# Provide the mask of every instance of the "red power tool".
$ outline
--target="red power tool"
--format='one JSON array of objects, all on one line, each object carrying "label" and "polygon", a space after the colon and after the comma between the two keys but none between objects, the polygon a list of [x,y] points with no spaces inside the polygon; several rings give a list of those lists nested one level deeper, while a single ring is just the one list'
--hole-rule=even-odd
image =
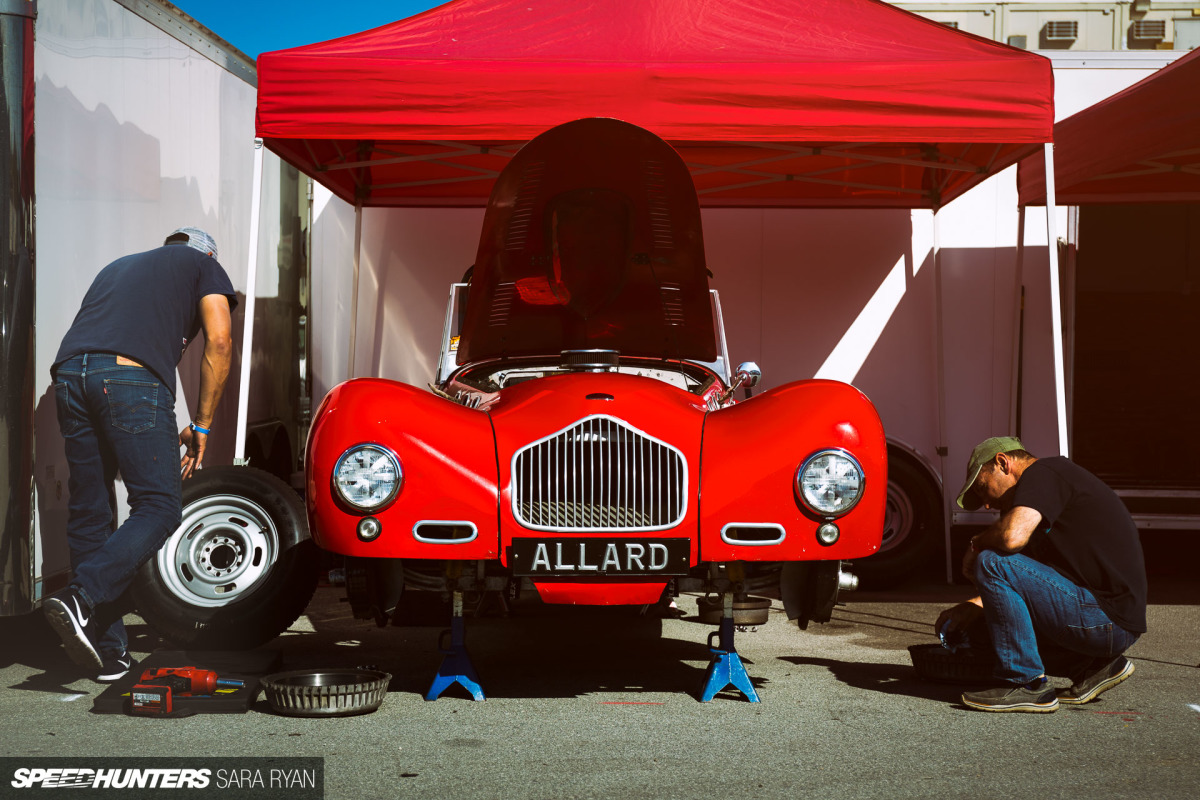
[{"label": "red power tool", "polygon": [[191,666],[148,669],[141,675],[141,683],[146,684],[155,683],[168,676],[178,676],[187,679],[188,683],[187,693],[193,695],[212,695],[215,690],[223,688],[236,689],[244,688],[244,681],[235,679],[220,678],[215,671],[205,670]]},{"label": "red power tool", "polygon": [[181,697],[203,695],[211,695],[217,689],[240,689],[246,685],[242,680],[219,678],[216,672],[197,668],[193,666],[149,669],[144,671],[139,682],[131,691],[128,712],[133,715],[156,716],[174,716],[193,712],[175,709],[175,701]]}]

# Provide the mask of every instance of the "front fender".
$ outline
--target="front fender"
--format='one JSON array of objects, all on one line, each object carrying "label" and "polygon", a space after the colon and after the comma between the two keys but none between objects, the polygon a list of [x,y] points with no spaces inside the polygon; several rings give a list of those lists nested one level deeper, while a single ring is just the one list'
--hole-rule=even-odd
[{"label": "front fender", "polygon": [[[838,560],[868,556],[879,549],[882,535],[887,479],[886,443],[880,418],[869,400],[854,387],[834,381],[811,380],[789,383],[732,406],[708,413],[704,426],[701,477],[700,554],[704,561],[746,560],[751,561]],[[860,464],[865,474],[864,495],[852,510],[834,521],[842,533],[834,545],[823,545],[816,539],[816,529],[825,520],[807,509],[796,495],[795,480],[797,470],[809,455],[829,447],[847,450]],[[760,531],[763,543],[730,541],[730,526]]]},{"label": "front fender", "polygon": [[[314,419],[306,452],[306,502],[313,539],[324,549],[347,555],[378,558],[489,559],[498,557],[497,474],[494,436],[488,414],[464,407],[407,384],[379,379],[355,379],[336,386],[324,399]],[[380,444],[398,455],[404,483],[391,504],[372,514],[382,524],[382,533],[374,541],[362,542],[356,534],[356,525],[366,514],[341,503],[333,483],[333,469],[346,448],[365,443]],[[453,539],[435,536],[453,525],[461,532],[473,526],[475,536]]]}]

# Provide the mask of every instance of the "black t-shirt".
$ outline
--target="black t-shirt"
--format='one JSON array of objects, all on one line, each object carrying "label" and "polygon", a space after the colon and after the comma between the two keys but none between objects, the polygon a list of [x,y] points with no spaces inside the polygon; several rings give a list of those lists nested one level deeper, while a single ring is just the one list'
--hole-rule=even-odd
[{"label": "black t-shirt", "polygon": [[187,345],[200,331],[199,301],[205,296],[219,293],[228,297],[231,312],[237,305],[236,293],[226,272],[215,259],[189,246],[173,244],[118,259],[100,271],[86,294],[75,320],[62,341],[52,369],[73,356],[93,352],[105,352],[123,355],[145,365],[174,395],[176,367]]},{"label": "black t-shirt", "polygon": [[1147,585],[1143,554],[1136,526],[1119,497],[1096,476],[1064,457],[1041,458],[1025,469],[1015,488],[1013,505],[1033,508],[1043,516],[1034,549],[1035,556],[1077,584],[1090,590],[1110,619],[1131,633],[1145,633]]}]

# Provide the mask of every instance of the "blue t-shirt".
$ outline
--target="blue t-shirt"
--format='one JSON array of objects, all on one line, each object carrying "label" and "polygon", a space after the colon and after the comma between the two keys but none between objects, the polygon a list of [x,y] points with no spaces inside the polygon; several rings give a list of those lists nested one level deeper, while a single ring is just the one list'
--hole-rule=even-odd
[{"label": "blue t-shirt", "polygon": [[236,294],[228,275],[215,259],[187,245],[173,244],[118,259],[100,271],[86,294],[76,318],[62,341],[52,369],[73,356],[94,352],[118,354],[137,361],[151,371],[174,395],[176,367],[187,345],[200,331],[199,301],[207,295],[220,294],[227,296],[231,311],[237,306]]}]

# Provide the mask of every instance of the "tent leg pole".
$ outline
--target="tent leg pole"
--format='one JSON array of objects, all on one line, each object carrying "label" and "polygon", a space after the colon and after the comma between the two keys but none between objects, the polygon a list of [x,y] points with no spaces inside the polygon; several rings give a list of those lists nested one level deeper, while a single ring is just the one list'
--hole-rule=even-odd
[{"label": "tent leg pole", "polygon": [[355,223],[352,290],[347,375],[348,379],[355,377],[355,359],[360,273],[361,245],[362,215],[362,204],[355,204]]},{"label": "tent leg pole", "polygon": [[243,321],[243,334],[240,358],[240,368],[235,446],[233,464],[238,465],[248,464],[245,454],[250,376],[253,348],[253,333],[255,316],[257,269],[263,169],[263,139],[255,138],[254,143],[253,177],[247,266],[246,290]]},{"label": "tent leg pole", "polygon": [[1058,445],[1059,455],[1069,456],[1066,410],[1061,300],[1056,217],[1053,143],[1045,143],[1046,202],[1046,218],[1049,264],[1051,319]]},{"label": "tent leg pole", "polygon": [[1067,443],[1073,449],[1073,407],[1075,364],[1075,350],[1077,307],[1077,260],[1079,233],[1079,220],[1080,208],[1076,206],[1067,206],[1066,259],[1063,265],[1064,307],[1063,311],[1064,325],[1064,380],[1066,408],[1068,409],[1067,426]]},{"label": "tent leg pole", "polygon": [[[943,480],[943,486],[950,485],[946,482],[948,449],[947,444],[947,422],[944,343],[944,322],[938,210],[934,208],[932,218],[935,321],[935,354],[938,418],[938,443],[936,450],[939,460],[939,467]],[[951,511],[949,497],[943,490],[942,507],[946,583],[953,583],[954,575],[951,548]]]},{"label": "tent leg pole", "polygon": [[1026,206],[1018,206],[1018,220],[1013,305],[1013,341],[1010,392],[1010,416],[1009,433],[1019,438],[1021,431],[1022,375],[1023,364],[1022,360],[1024,296],[1023,291],[1024,241],[1026,218]]}]

